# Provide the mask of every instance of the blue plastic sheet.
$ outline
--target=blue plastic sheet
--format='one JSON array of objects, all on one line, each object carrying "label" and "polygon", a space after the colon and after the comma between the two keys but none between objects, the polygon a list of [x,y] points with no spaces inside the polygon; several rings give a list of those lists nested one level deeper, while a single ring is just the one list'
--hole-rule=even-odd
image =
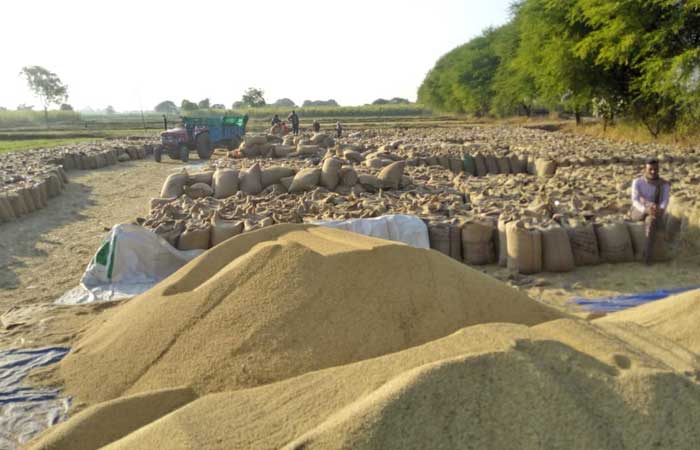
[{"label": "blue plastic sheet", "polygon": [[597,312],[614,312],[623,310],[650,302],[658,300],[677,294],[700,288],[700,286],[687,287],[672,289],[663,289],[639,294],[623,295],[607,297],[595,299],[575,298],[573,302],[581,306],[588,311]]},{"label": "blue plastic sheet", "polygon": [[69,349],[62,347],[50,347],[39,349],[14,349],[0,351],[0,450],[11,450],[18,447],[46,428],[59,422],[65,418],[70,406],[69,399],[61,397],[59,390],[47,388],[36,388],[23,385],[24,380],[31,370],[53,364],[59,361],[68,353]]}]

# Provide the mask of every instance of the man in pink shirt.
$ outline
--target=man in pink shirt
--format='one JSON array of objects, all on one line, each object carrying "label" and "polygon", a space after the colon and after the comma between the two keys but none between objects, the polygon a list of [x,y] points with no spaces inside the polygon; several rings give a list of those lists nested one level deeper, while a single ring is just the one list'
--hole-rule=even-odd
[{"label": "man in pink shirt", "polygon": [[669,202],[670,192],[670,183],[659,177],[659,161],[655,158],[650,158],[646,161],[643,175],[633,181],[632,186],[632,207],[630,211],[631,220],[640,221],[653,218],[662,219]]}]

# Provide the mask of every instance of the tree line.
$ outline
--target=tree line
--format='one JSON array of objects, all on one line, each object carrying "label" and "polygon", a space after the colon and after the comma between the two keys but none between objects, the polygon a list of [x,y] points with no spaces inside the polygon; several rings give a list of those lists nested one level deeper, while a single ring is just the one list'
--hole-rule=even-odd
[{"label": "tree line", "polygon": [[520,0],[511,5],[511,21],[500,27],[487,29],[482,34],[442,56],[428,73],[418,91],[418,101],[437,110],[485,116],[529,115],[538,110],[551,110],[572,113],[579,124],[583,115],[591,114],[602,118],[605,127],[621,115],[641,122],[655,138],[661,133],[696,127],[700,116],[700,0]]}]

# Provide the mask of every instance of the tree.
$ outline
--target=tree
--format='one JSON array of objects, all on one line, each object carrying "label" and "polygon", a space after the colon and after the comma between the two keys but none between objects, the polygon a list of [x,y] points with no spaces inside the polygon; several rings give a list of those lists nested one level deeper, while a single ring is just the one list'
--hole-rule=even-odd
[{"label": "tree", "polygon": [[389,100],[390,105],[391,104],[408,104],[410,103],[408,99],[396,97],[393,98]]},{"label": "tree", "polygon": [[21,104],[17,106],[17,111],[29,111],[33,110],[34,106],[32,105]]},{"label": "tree", "polygon": [[303,107],[307,107],[312,106],[310,107],[325,106],[331,106],[338,107],[339,105],[334,99],[330,99],[325,101],[323,100],[315,100],[313,101],[309,100],[305,100],[302,105]]},{"label": "tree", "polygon": [[159,103],[154,109],[154,111],[163,114],[177,114],[178,109],[175,103],[169,100]]},{"label": "tree", "polygon": [[74,110],[72,106],[71,105],[66,103],[62,103],[59,109],[62,111],[72,111]]},{"label": "tree", "polygon": [[116,112],[113,106],[110,105],[106,107],[105,112],[107,114],[111,115],[116,113]]},{"label": "tree", "polygon": [[389,100],[383,99],[384,98],[379,98],[372,102],[372,105],[385,105],[390,103]]},{"label": "tree", "polygon": [[199,101],[197,105],[198,109],[209,109],[210,107],[210,102],[209,98],[202,99],[204,100]]},{"label": "tree", "polygon": [[211,109],[215,109],[222,110],[226,109],[225,105],[221,104],[213,104],[212,106],[211,104]]},{"label": "tree", "polygon": [[181,103],[181,110],[184,111],[193,111],[197,109],[197,104],[186,99],[183,99]]},{"label": "tree", "polygon": [[287,98],[277,99],[273,104],[273,106],[282,107],[289,107],[293,108],[297,106],[296,105],[291,99]]},{"label": "tree", "polygon": [[256,107],[265,106],[266,104],[264,97],[264,91],[260,89],[250,87],[246,90],[241,99],[242,105],[250,107]]},{"label": "tree", "polygon": [[47,129],[49,127],[48,116],[48,107],[53,104],[58,104],[64,101],[68,98],[68,89],[61,81],[57,75],[40,66],[26,66],[21,70],[20,75],[25,78],[30,88],[40,100],[43,106]]},{"label": "tree", "polygon": [[5,107],[0,106],[0,111],[7,111],[7,108]]},{"label": "tree", "polygon": [[232,109],[237,109],[244,108],[246,105],[241,101],[237,101],[232,104]]}]

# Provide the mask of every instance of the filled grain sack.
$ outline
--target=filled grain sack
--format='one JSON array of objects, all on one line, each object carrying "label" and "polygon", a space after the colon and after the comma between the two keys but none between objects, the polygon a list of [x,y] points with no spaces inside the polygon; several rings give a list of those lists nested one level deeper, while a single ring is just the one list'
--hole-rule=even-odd
[{"label": "filled grain sack", "polygon": [[266,136],[256,135],[246,135],[244,138],[244,143],[248,146],[256,145],[265,144],[267,143],[267,139]]},{"label": "filled grain sack", "polygon": [[627,226],[621,221],[616,223],[604,223],[595,225],[595,231],[599,246],[601,261],[612,263],[630,262],[634,261],[634,252],[629,232]]},{"label": "filled grain sack", "polygon": [[196,183],[187,187],[185,190],[185,194],[192,199],[196,199],[208,197],[212,196],[214,192],[210,185],[203,183]]},{"label": "filled grain sack", "polygon": [[498,174],[500,173],[496,157],[492,154],[490,154],[485,156],[485,162],[488,172],[488,174]]},{"label": "filled grain sack", "polygon": [[321,174],[321,169],[315,168],[305,168],[307,169],[302,169],[295,175],[289,188],[289,193],[298,193],[313,190],[317,188],[320,182]]},{"label": "filled grain sack", "polygon": [[48,177],[43,177],[38,183],[40,193],[41,197],[41,203],[44,205],[48,205],[49,196],[48,195]]},{"label": "filled grain sack", "polygon": [[346,187],[351,187],[356,185],[358,181],[358,175],[356,171],[352,167],[348,166],[342,166],[340,172],[340,185]]},{"label": "filled grain sack", "polygon": [[576,221],[571,221],[566,228],[574,259],[575,266],[595,265],[600,262],[600,258],[598,242],[595,230],[593,224]]},{"label": "filled grain sack", "polygon": [[220,217],[219,217],[218,213],[213,215],[211,222],[211,248],[226,240],[243,232],[244,222],[240,220],[226,220]]},{"label": "filled grain sack", "polygon": [[504,156],[505,157],[497,157],[497,159],[496,159],[499,171],[499,173],[503,174],[507,174],[511,173],[510,160],[509,158]]},{"label": "filled grain sack", "polygon": [[556,171],[556,163],[555,161],[542,158],[537,158],[535,161],[535,172],[538,177],[551,177],[555,175]]},{"label": "filled grain sack", "polygon": [[428,231],[430,243],[430,248],[439,252],[447,256],[451,256],[450,224],[442,223],[432,223],[428,225]]},{"label": "filled grain sack", "polygon": [[330,190],[332,190],[336,188],[340,182],[340,174],[342,166],[342,162],[338,159],[334,158],[327,158],[323,163],[321,174],[320,184]]},{"label": "filled grain sack", "polygon": [[470,155],[466,153],[463,157],[462,161],[463,169],[464,172],[470,175],[476,175],[476,167],[474,158]]},{"label": "filled grain sack", "polygon": [[439,165],[438,158],[435,156],[428,156],[425,160],[428,166],[437,166]]},{"label": "filled grain sack", "polygon": [[194,172],[189,174],[187,182],[188,184],[203,183],[207,184],[211,186],[213,181],[214,171],[206,170],[207,171]]},{"label": "filled grain sack", "polygon": [[29,186],[29,190],[33,200],[36,209],[42,209],[48,206],[43,200],[39,183],[34,183]]},{"label": "filled grain sack", "polygon": [[384,168],[380,171],[377,177],[381,183],[383,188],[396,190],[399,188],[404,171],[405,165],[405,161],[398,161],[390,164]]},{"label": "filled grain sack", "polygon": [[320,146],[314,145],[307,145],[299,144],[297,147],[297,153],[301,155],[318,155],[322,152],[322,148]]},{"label": "filled grain sack", "polygon": [[[634,259],[639,262],[646,261],[647,245],[648,240],[646,234],[646,223],[641,222],[628,222],[626,223],[630,236],[634,253]],[[655,231],[653,244],[651,250],[651,255],[648,261],[656,262],[669,261],[672,257],[672,246],[666,238],[666,233],[662,226]],[[663,223],[659,220],[659,224]]]},{"label": "filled grain sack", "polygon": [[220,199],[226,198],[231,196],[238,192],[239,184],[239,177],[238,171],[228,168],[218,168],[215,172],[212,180],[215,198]]},{"label": "filled grain sack", "polygon": [[376,192],[383,188],[383,184],[378,177],[370,174],[359,174],[358,177],[358,183],[365,189],[369,192]]},{"label": "filled grain sack", "polygon": [[664,222],[664,228],[666,232],[666,239],[669,241],[675,241],[678,237],[684,227],[684,220],[687,223],[688,212],[691,205],[689,200],[686,196],[672,195],[670,198],[666,212]]},{"label": "filled grain sack", "polygon": [[33,213],[37,208],[32,197],[31,193],[29,188],[23,186],[23,187],[18,188],[18,191],[23,198],[27,211],[27,213]]},{"label": "filled grain sack", "polygon": [[508,218],[501,216],[498,220],[497,224],[498,246],[498,258],[497,262],[500,267],[506,267],[508,258],[506,226],[511,220]]},{"label": "filled grain sack", "polygon": [[458,225],[450,224],[449,234],[450,244],[450,257],[461,262],[463,257],[462,256],[462,246],[461,227]]},{"label": "filled grain sack", "polygon": [[473,219],[462,224],[461,236],[463,259],[464,262],[471,265],[482,265],[494,263],[496,259],[495,254],[493,238],[494,231],[496,228],[493,221],[484,219]]},{"label": "filled grain sack", "polygon": [[69,180],[65,171],[63,167],[59,166],[56,169],[58,174],[60,175],[61,181],[62,181],[64,185],[69,183]]},{"label": "filled grain sack", "polygon": [[450,168],[450,164],[449,159],[447,156],[443,155],[438,155],[437,157],[438,163],[440,166],[444,168],[449,170]]},{"label": "filled grain sack", "polygon": [[177,248],[180,250],[190,250],[201,249],[205,250],[209,248],[210,244],[211,224],[200,224],[195,227],[186,229],[179,237],[177,241]]},{"label": "filled grain sack", "polygon": [[239,189],[249,195],[257,195],[263,190],[262,181],[262,172],[259,163],[256,163],[246,170],[242,170],[239,174]]},{"label": "filled grain sack", "polygon": [[486,165],[486,161],[484,155],[477,153],[474,155],[474,159],[476,175],[480,177],[484,176],[488,173],[488,169]]},{"label": "filled grain sack", "polygon": [[519,220],[513,222],[509,222],[506,226],[508,259],[507,264],[508,268],[523,274],[532,274],[542,272],[542,246],[541,233],[539,230],[525,227]]},{"label": "filled grain sack", "polygon": [[4,222],[12,220],[16,217],[9,201],[4,193],[0,192],[0,222]]},{"label": "filled grain sack", "polygon": [[288,145],[284,144],[286,145],[274,145],[273,149],[273,153],[276,158],[282,158],[286,157],[291,153],[295,151],[295,147]]},{"label": "filled grain sack", "polygon": [[525,159],[521,159],[518,155],[512,154],[510,157],[510,167],[513,174],[523,173],[527,173],[527,163]]},{"label": "filled grain sack", "polygon": [[27,214],[27,208],[25,204],[23,196],[15,190],[7,192],[6,197],[12,209],[14,217],[18,218]]},{"label": "filled grain sack", "polygon": [[188,177],[187,173],[184,171],[179,173],[169,175],[166,179],[162,188],[160,195],[161,198],[175,198],[179,197],[184,194],[184,189],[187,182]]},{"label": "filled grain sack", "polygon": [[449,160],[450,171],[454,173],[454,174],[458,174],[462,172],[463,170],[463,161],[462,159],[450,157]]},{"label": "filled grain sack", "polygon": [[541,230],[543,268],[545,272],[568,272],[573,270],[575,265],[574,261],[574,257],[567,231],[559,225],[553,225],[542,229]]},{"label": "filled grain sack", "polygon": [[343,158],[349,161],[356,163],[361,163],[364,159],[363,155],[359,152],[354,150],[344,150],[343,153]]},{"label": "filled grain sack", "polygon": [[49,198],[53,198],[61,194],[61,183],[58,176],[54,173],[50,173],[47,179],[48,183],[48,194]]},{"label": "filled grain sack", "polygon": [[290,167],[280,166],[272,166],[262,170],[261,177],[262,187],[266,188],[275,184],[278,184],[282,178],[293,177],[295,173],[294,169]]}]

